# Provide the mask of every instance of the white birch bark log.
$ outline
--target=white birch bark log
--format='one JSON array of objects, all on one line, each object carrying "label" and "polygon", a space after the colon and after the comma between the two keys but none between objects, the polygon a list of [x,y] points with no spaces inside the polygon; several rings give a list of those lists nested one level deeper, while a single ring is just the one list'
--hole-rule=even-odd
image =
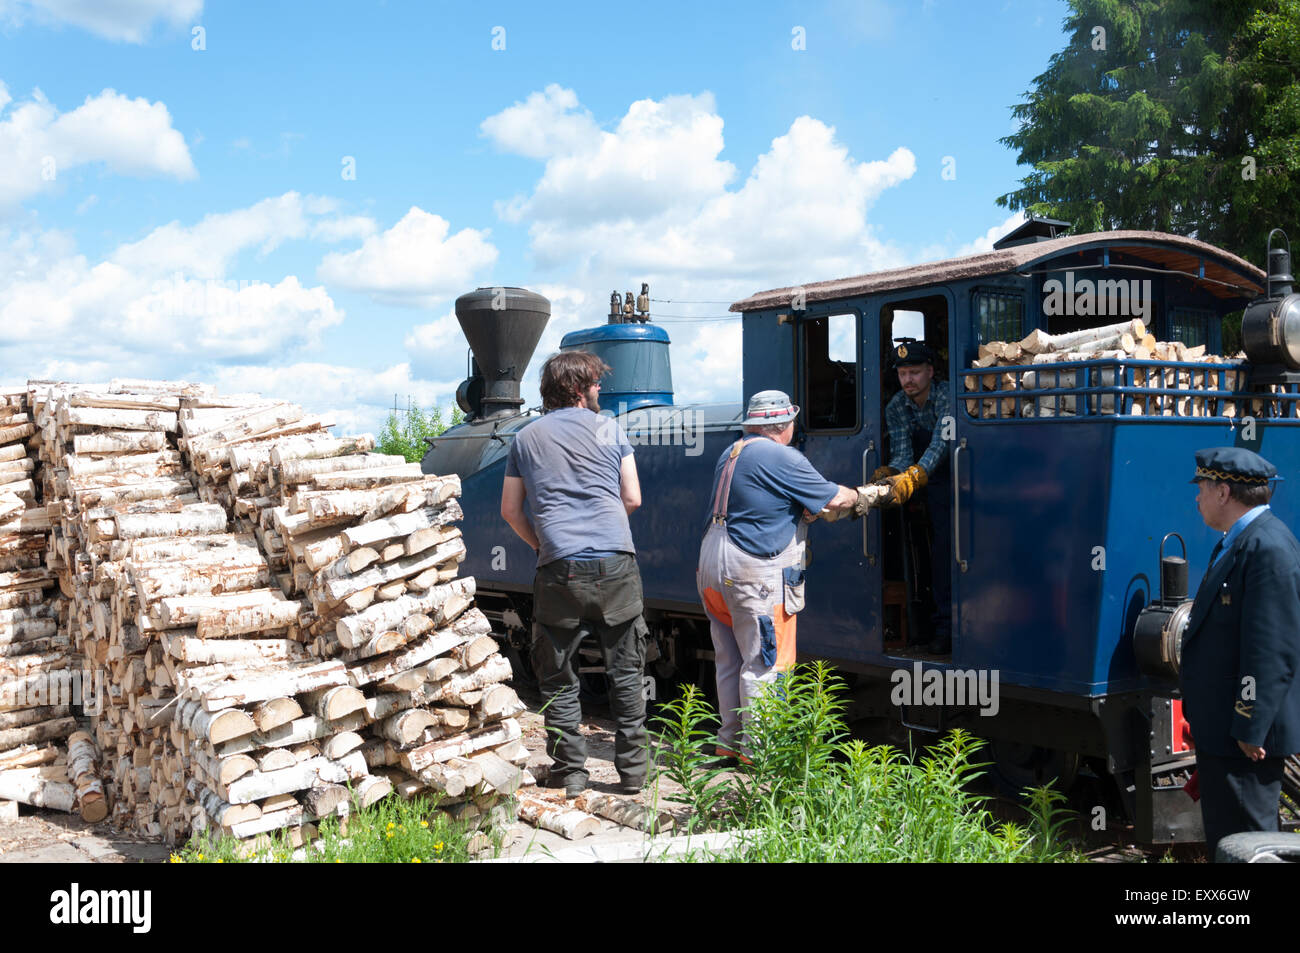
[{"label": "white birch bark log", "polygon": [[522,737],[518,722],[512,719],[480,731],[438,740],[403,753],[402,764],[407,770],[416,773],[431,764],[448,761],[452,758],[465,756],[470,753],[495,746]]},{"label": "white birch bark log", "polygon": [[0,750],[6,750],[27,744],[37,744],[48,741],[66,738],[77,730],[76,718],[66,717],[26,726],[0,730]]},{"label": "white birch bark log", "polygon": [[172,450],[163,450],[155,452],[134,454],[109,458],[82,457],[74,454],[65,457],[63,463],[72,479],[108,474],[122,476],[129,473],[160,474],[166,472],[179,472],[182,462],[180,452]]},{"label": "white birch bark log", "polygon": [[363,434],[358,436],[335,438],[325,436],[311,442],[303,441],[290,441],[279,444],[271,452],[271,462],[274,467],[282,467],[291,460],[322,459],[366,452],[374,449],[375,441],[373,435]]},{"label": "white birch bark log", "polygon": [[225,509],[217,504],[195,504],[176,514],[163,514],[132,516],[126,515],[117,517],[117,536],[121,539],[161,536],[188,536],[224,532],[227,521]]},{"label": "white birch bark log", "polygon": [[259,733],[265,733],[282,725],[288,724],[302,717],[305,712],[297,699],[287,696],[279,696],[265,701],[256,706],[252,713],[252,717]]},{"label": "white birch bark log", "polygon": [[469,760],[479,765],[483,773],[483,783],[486,789],[496,794],[505,795],[513,794],[520,786],[523,773],[519,767],[501,758],[491,751],[486,751],[470,756]]},{"label": "white birch bark log", "polygon": [[260,639],[209,641],[189,636],[172,636],[164,635],[167,651],[175,659],[196,664],[228,664],[247,662],[259,665],[281,662],[303,661],[308,657],[302,644],[286,639]]},{"label": "white birch bark log", "polygon": [[257,770],[265,773],[290,767],[300,762],[290,750],[283,748],[274,748],[258,754],[257,761]]},{"label": "white birch bark log", "polygon": [[336,761],[360,747],[363,742],[362,736],[353,731],[342,731],[326,739],[321,746],[323,756],[332,761]]},{"label": "white birch bark log", "polygon": [[52,779],[42,775],[43,768],[27,768],[0,771],[0,800],[10,800],[36,807],[70,813],[75,809],[76,793],[72,783]]},{"label": "white birch bark log", "polygon": [[328,721],[336,721],[366,708],[366,698],[360,690],[350,685],[338,685],[303,695],[306,710]]},{"label": "white birch bark log", "polygon": [[153,432],[115,431],[108,433],[77,435],[73,438],[74,452],[79,455],[86,454],[128,454],[164,451],[168,446],[164,433]]},{"label": "white birch bark log", "polygon": [[341,662],[331,661],[318,664],[273,671],[269,673],[221,684],[202,691],[202,705],[209,712],[262,701],[282,695],[289,695],[347,683],[349,672]]},{"label": "white birch bark log", "polygon": [[406,459],[399,455],[389,455],[377,453],[367,453],[344,456],[290,460],[280,465],[278,481],[280,485],[287,487],[311,482],[316,474],[357,470],[375,469],[404,464]]},{"label": "white birch bark log", "polygon": [[595,833],[600,827],[599,819],[585,812],[569,808],[543,799],[525,795],[519,795],[519,818],[535,827],[555,833],[571,840],[577,840]]},{"label": "white birch bark log", "polygon": [[356,730],[366,725],[368,719],[364,713],[358,712],[332,723],[316,716],[309,715],[264,733],[260,732],[227,742],[216,747],[216,752],[223,756],[251,751],[265,747],[292,747],[316,741],[329,736],[341,730]]},{"label": "white birch bark log", "polygon": [[508,659],[498,653],[476,669],[466,672],[453,674],[440,682],[427,684],[421,692],[419,697],[426,703],[457,698],[469,692],[480,690],[490,685],[510,680],[514,675]]},{"label": "white birch bark log", "polygon": [[255,771],[216,791],[232,804],[248,803],[278,794],[289,793],[308,789],[319,782],[345,783],[350,780],[366,776],[369,772],[361,753],[354,751],[338,761],[332,761],[323,757],[313,759],[283,770],[264,774]]},{"label": "white birch bark log", "polygon": [[[317,576],[317,590],[326,604],[337,603],[352,593],[372,586],[379,587],[399,579],[414,575],[452,559],[463,557],[466,550],[464,541],[458,538],[450,540],[428,552],[371,568],[355,575],[343,575],[344,570],[334,568],[346,565],[345,558],[337,561]],[[340,573],[338,578],[331,578],[331,570]]]},{"label": "white birch bark log", "polygon": [[596,792],[589,791],[575,799],[574,806],[580,810],[610,820],[622,826],[648,833],[657,834],[670,832],[674,826],[674,820],[671,814],[665,811],[656,812],[630,799],[616,797]]},{"label": "white birch bark log", "polygon": [[34,767],[55,762],[59,756],[59,752],[54,746],[40,747],[33,745],[25,745],[9,751],[0,752],[0,771],[19,768]]},{"label": "white birch bark log", "polygon": [[128,393],[112,394],[84,390],[67,393],[63,399],[70,407],[79,408],[86,407],[149,411],[178,411],[180,403],[179,396],[160,393],[154,394],[132,394]]},{"label": "white birch bark log", "polygon": [[59,425],[126,431],[153,431],[174,433],[178,431],[177,413],[158,410],[133,410],[97,407],[73,406],[61,410],[59,414]]},{"label": "white birch bark log", "polygon": [[185,723],[186,731],[194,737],[202,739],[214,745],[256,733],[256,724],[248,713],[234,709],[215,712],[205,710],[194,701],[190,701],[189,720]]},{"label": "white birch bark log", "polygon": [[369,469],[347,469],[331,472],[317,473],[311,478],[312,488],[324,490],[365,489],[422,481],[424,477],[419,463],[403,463],[399,465]]},{"label": "white birch bark log", "polygon": [[425,664],[433,658],[443,654],[470,638],[490,631],[490,624],[480,611],[474,610],[445,629],[428,636],[393,656],[383,657],[362,663],[349,669],[349,679],[357,688]]},{"label": "white birch bark log", "polygon": [[234,616],[242,610],[272,607],[272,611],[290,612],[295,620],[301,609],[300,603],[286,599],[280,590],[268,588],[254,591],[211,595],[193,595],[166,597],[161,600],[159,614],[163,627],[172,628],[187,626],[200,627],[206,618],[211,628],[213,618]]},{"label": "white birch bark log", "polygon": [[280,590],[273,590],[284,600],[242,607],[227,612],[214,612],[201,616],[197,625],[199,639],[213,639],[248,633],[270,631],[298,625],[306,608],[305,604],[294,600],[285,600]]},{"label": "white birch bark log", "polygon": [[[46,705],[14,712],[0,713],[0,730],[24,727],[56,719],[69,717],[72,709],[67,705]],[[13,746],[0,745],[0,753]]]}]

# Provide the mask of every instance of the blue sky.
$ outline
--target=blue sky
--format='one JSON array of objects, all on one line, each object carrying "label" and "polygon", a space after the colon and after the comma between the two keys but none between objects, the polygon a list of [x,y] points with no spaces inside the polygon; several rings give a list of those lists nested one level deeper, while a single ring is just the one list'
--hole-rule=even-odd
[{"label": "blue sky", "polygon": [[[465,4],[398,2],[251,3],[214,0],[0,0],[0,383],[47,377],[93,381],[128,375],[206,380],[227,391],[259,391],[333,413],[342,430],[377,429],[394,396],[446,404],[464,371],[465,346],[451,314],[455,296],[481,285],[523,285],[552,297],[555,316],[539,350],[553,349],[564,331],[601,322],[609,292],[651,282],[653,298],[727,303],[751,292],[980,250],[1010,225],[995,201],[1025,173],[998,139],[1014,129],[1010,110],[1063,43],[1064,2],[882,2],[790,4]],[[679,402],[740,397],[738,322],[670,322]],[[659,304],[662,315],[723,316],[726,304]]]}]

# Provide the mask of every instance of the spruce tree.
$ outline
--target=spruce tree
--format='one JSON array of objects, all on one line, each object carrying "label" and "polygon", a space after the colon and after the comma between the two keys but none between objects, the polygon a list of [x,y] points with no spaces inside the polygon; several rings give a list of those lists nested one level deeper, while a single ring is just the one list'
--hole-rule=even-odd
[{"label": "spruce tree", "polygon": [[1300,0],[1267,0],[1261,4],[1227,0],[1070,0],[1071,12],[1064,23],[1069,40],[1013,112],[1023,127],[1000,141],[1018,150],[1020,163],[1033,166],[1020,188],[998,198],[999,205],[1074,222],[1075,233],[1114,229],[1148,229],[1194,236],[1262,265],[1267,231],[1278,226],[1300,239]]}]

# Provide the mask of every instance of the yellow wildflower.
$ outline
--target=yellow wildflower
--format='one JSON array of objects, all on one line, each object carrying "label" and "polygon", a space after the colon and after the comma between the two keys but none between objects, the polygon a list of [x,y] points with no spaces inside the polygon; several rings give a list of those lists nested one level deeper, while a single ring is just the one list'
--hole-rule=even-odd
[{"label": "yellow wildflower", "polygon": [[386,834],[386,838],[390,839],[394,837],[394,833],[392,831],[388,831]]},{"label": "yellow wildflower", "polygon": [[169,857],[169,863],[182,863],[183,861],[181,857],[174,853],[171,853]]},{"label": "yellow wildflower", "polygon": [[200,854],[197,854],[197,860],[201,861],[204,859],[204,855],[202,853],[198,853]]},{"label": "yellow wildflower", "polygon": [[440,851],[443,849],[444,845],[442,841],[438,841],[434,846],[435,851]]},{"label": "yellow wildflower", "polygon": [[418,857],[413,857],[411,862],[414,863],[422,863],[422,860]]},{"label": "yellow wildflower", "polygon": [[421,820],[421,827],[427,829],[429,825],[428,824],[427,820],[423,820],[422,822]]},{"label": "yellow wildflower", "polygon": [[224,860],[220,858],[219,857],[216,861],[216,863],[221,864],[219,863],[224,863]]}]

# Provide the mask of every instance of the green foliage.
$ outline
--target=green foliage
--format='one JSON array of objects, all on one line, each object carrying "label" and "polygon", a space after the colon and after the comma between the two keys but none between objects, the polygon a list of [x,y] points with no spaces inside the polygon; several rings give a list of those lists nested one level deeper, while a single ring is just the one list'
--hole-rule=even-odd
[{"label": "green foliage", "polygon": [[[1208,3],[1192,0],[1070,0],[1071,11],[1064,24],[1069,38],[1012,113],[1023,126],[1000,141],[1018,150],[1020,163],[1033,166],[1020,188],[999,198],[999,205],[1074,222],[1075,233],[1122,228],[1152,229],[1199,237],[1257,263],[1262,262],[1267,230],[1275,226],[1294,228],[1300,219],[1300,0]],[[1105,29],[1105,49],[1100,49],[1096,27]]]},{"label": "green foliage", "polygon": [[1078,860],[1079,855],[1062,842],[1068,812],[1062,809],[1063,796],[1047,787],[1029,791],[1029,824],[996,823],[986,806],[988,798],[969,789],[984,766],[970,759],[984,744],[965,732],[955,729],[920,757],[908,757],[886,745],[871,747],[849,738],[843,718],[843,686],[825,663],[796,668],[757,699],[749,710],[749,761],[732,774],[721,774],[705,754],[709,746],[707,727],[714,715],[694,689],[665,708],[660,739],[667,749],[666,772],[686,790],[677,799],[694,807],[710,823],[739,831],[739,845],[723,856],[697,855],[692,859],[779,862],[1005,862]]},{"label": "green foliage", "polygon": [[667,794],[665,799],[690,806],[693,812],[689,824],[691,829],[708,824],[714,816],[716,808],[729,789],[727,781],[719,777],[723,772],[713,752],[715,741],[712,729],[716,724],[716,715],[696,685],[687,684],[681,697],[664,704],[655,720],[661,727],[655,736],[663,752],[660,769],[682,789],[681,793]]},{"label": "green foliage", "polygon": [[377,441],[376,451],[383,454],[402,455],[409,462],[420,462],[428,448],[425,438],[438,436],[450,427],[460,424],[464,419],[464,415],[457,406],[450,409],[449,422],[444,422],[443,408],[437,407],[427,414],[417,403],[412,402],[406,411],[400,414],[395,411],[390,413]]},{"label": "green foliage", "polygon": [[253,842],[238,840],[232,837],[214,837],[210,830],[194,834],[184,848],[170,857],[173,863],[303,862],[308,863],[402,863],[463,862],[469,859],[469,831],[435,808],[437,802],[421,796],[409,801],[391,795],[366,810],[354,811],[346,820],[335,817],[324,819],[319,826],[319,838],[294,858],[295,849],[282,832]]}]

